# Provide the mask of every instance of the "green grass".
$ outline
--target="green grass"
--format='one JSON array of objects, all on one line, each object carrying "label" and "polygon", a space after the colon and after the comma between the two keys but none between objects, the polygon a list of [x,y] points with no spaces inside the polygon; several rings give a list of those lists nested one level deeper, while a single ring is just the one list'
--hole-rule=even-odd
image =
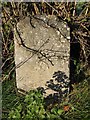
[{"label": "green grass", "polygon": [[71,105],[72,109],[65,114],[65,118],[68,120],[90,120],[90,92],[88,84],[88,83],[86,80],[80,83],[76,86],[74,86],[74,89],[72,93],[71,92],[71,97],[69,103]]},{"label": "green grass", "polygon": [[19,97],[21,96],[16,94],[15,85],[15,80],[7,80],[3,82],[2,85],[2,109],[3,115],[2,113],[2,118],[7,118],[9,111],[14,107],[18,105],[21,98]]},{"label": "green grass", "polygon": [[[63,101],[63,103],[61,105],[53,106],[50,111],[47,106],[47,108],[45,108],[44,103],[45,105],[44,101],[40,100],[43,98],[41,97],[40,99],[39,93],[34,91],[30,93],[29,94],[26,104],[22,104],[25,102],[26,96],[23,96],[19,94],[15,94],[17,93],[16,91],[15,80],[7,80],[2,83],[2,100],[3,98],[2,105],[3,110],[2,118],[5,119],[9,119],[8,116],[8,115],[10,112],[10,111],[14,110],[13,115],[16,114],[17,116],[16,112],[17,108],[19,108],[21,104],[22,108],[22,114],[23,112],[25,119],[26,117],[24,112],[28,110],[26,109],[27,107],[29,112],[29,108],[28,107],[32,108],[34,111],[30,113],[35,115],[37,113],[33,112],[36,111],[36,107],[37,109],[41,109],[40,106],[42,106],[44,113],[42,114],[41,112],[42,117],[43,115],[43,114],[47,114],[46,120],[47,118],[47,120],[51,118],[55,119],[59,117],[57,116],[60,116],[60,119],[63,120],[90,120],[90,89],[89,91],[87,81],[82,81],[84,82],[77,84],[79,85],[74,85],[74,89],[73,90],[69,96],[70,97],[69,102]],[[63,107],[66,105],[68,105],[70,108],[66,113],[63,109]],[[30,102],[32,94],[34,95],[34,98],[32,102]],[[33,107],[32,103],[35,103],[36,105],[34,110]],[[38,119],[36,118],[32,118],[36,120]],[[32,104],[31,105],[31,106],[28,105]]]}]

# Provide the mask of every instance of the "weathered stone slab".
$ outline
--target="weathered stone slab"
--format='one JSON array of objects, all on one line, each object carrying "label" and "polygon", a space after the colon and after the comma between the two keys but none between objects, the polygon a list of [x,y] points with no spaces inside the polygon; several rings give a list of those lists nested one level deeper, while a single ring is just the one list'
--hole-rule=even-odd
[{"label": "weathered stone slab", "polygon": [[67,92],[69,87],[69,67],[70,47],[70,31],[68,26],[67,25],[67,24],[60,20],[55,16],[52,16],[38,15],[31,18],[27,17],[19,22],[17,25],[17,27],[15,30],[15,39],[14,37],[15,43],[15,55],[16,73],[17,89],[22,89],[26,91],[30,91],[28,90],[33,89],[40,87],[42,87],[45,89],[46,95],[59,92]]}]

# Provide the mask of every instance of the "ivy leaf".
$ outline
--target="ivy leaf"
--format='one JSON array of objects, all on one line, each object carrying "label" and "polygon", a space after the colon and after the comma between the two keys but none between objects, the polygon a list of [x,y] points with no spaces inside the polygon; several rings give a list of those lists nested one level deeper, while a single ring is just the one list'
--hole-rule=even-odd
[{"label": "ivy leaf", "polygon": [[60,116],[64,111],[61,109],[60,109],[57,111]]},{"label": "ivy leaf", "polygon": [[57,114],[57,112],[56,108],[53,108],[51,111],[52,113]]}]

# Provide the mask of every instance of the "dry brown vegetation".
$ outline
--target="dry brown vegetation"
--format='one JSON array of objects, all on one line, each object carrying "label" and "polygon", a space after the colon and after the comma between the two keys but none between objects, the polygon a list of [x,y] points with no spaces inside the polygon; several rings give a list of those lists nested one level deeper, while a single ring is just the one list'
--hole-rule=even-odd
[{"label": "dry brown vegetation", "polygon": [[[90,4],[89,2],[84,3],[70,2],[54,2],[50,3],[46,2],[34,3],[25,2],[27,3],[21,2],[5,2],[7,3],[2,3],[2,31],[3,49],[3,63],[2,68],[4,69],[11,68],[8,72],[9,74],[10,75],[13,70],[13,65],[14,61],[13,56],[14,53],[13,48],[14,47],[13,40],[13,29],[17,22],[27,16],[39,14],[55,15],[67,22],[70,27],[71,31],[71,45],[77,43],[79,43],[80,47],[80,54],[79,61],[83,64],[79,65],[81,66],[81,69],[86,70],[87,66],[89,69],[90,63]],[[3,78],[5,79],[6,77],[7,76],[3,74]],[[75,61],[74,60],[71,55],[71,61]],[[7,67],[6,64],[9,63],[9,64]],[[12,67],[11,66],[12,64]]]}]

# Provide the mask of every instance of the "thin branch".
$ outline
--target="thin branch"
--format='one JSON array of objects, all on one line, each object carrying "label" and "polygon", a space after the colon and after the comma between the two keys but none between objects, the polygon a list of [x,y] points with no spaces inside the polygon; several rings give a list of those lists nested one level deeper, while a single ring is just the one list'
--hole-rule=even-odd
[{"label": "thin branch", "polygon": [[[39,53],[40,55],[41,53],[41,56],[46,58],[51,64],[53,67],[54,65],[51,60],[47,57],[45,53],[42,53],[41,49],[40,51],[41,47],[45,46],[44,45],[48,40],[45,41],[43,45],[42,44],[38,50],[34,49],[31,48],[26,46],[23,41],[19,32],[17,29],[17,26],[16,28],[16,32],[17,32],[19,37],[21,41],[21,44],[22,46],[35,54]],[[30,58],[31,58],[31,57],[30,56]]]}]

